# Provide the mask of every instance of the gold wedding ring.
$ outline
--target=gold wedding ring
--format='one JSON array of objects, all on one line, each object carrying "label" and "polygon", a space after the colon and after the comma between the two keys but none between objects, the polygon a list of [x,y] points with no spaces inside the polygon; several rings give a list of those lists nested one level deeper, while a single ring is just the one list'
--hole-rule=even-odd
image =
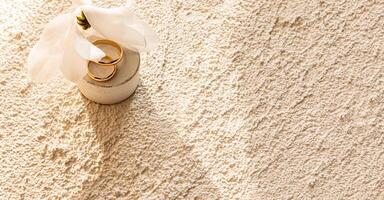
[{"label": "gold wedding ring", "polygon": [[[93,62],[89,62],[88,65],[88,76],[92,79],[96,81],[101,82],[107,81],[111,79],[112,79],[115,74],[117,70],[117,66],[115,65],[104,66],[98,65],[98,64]],[[112,68],[111,72],[107,74],[104,76],[98,76],[91,72],[90,67],[91,64],[97,65],[99,66],[97,67],[108,68]]]},{"label": "gold wedding ring", "polygon": [[[124,52],[121,46],[115,42],[114,42],[110,40],[98,40],[92,43],[95,45],[106,45],[111,46],[115,48],[119,51],[119,57],[115,58],[112,57],[108,55],[105,56],[101,61],[97,62],[89,61],[88,66],[88,76],[92,79],[96,81],[101,82],[107,81],[113,78],[113,77],[116,73],[117,69],[117,65],[122,61]],[[109,73],[104,76],[98,76],[93,73],[90,69],[90,65],[95,65],[102,68],[111,67],[113,68],[110,73]]]},{"label": "gold wedding ring", "polygon": [[[115,42],[110,40],[98,40],[93,43],[93,44],[97,46],[98,45],[107,45],[111,46],[115,48],[119,51],[119,57],[117,58],[112,58],[112,60],[108,62],[102,61],[102,60],[98,62],[98,64],[103,65],[117,65],[122,60],[123,56],[123,50],[121,46]],[[107,56],[110,58],[112,57]]]}]

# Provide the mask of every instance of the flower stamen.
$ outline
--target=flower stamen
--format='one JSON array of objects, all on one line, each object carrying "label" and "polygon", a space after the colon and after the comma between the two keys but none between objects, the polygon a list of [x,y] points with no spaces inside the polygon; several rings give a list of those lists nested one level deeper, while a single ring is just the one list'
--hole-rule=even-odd
[{"label": "flower stamen", "polygon": [[77,20],[77,24],[81,26],[83,30],[86,30],[90,28],[91,26],[88,21],[83,11],[80,12],[82,13],[78,16],[76,16]]}]

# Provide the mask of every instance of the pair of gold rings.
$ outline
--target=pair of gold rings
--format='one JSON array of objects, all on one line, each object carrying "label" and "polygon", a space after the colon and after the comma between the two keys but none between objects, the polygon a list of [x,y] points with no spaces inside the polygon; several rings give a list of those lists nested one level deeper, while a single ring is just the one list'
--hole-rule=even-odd
[{"label": "pair of gold rings", "polygon": [[[88,66],[88,76],[92,79],[96,81],[101,82],[107,81],[113,78],[116,73],[117,69],[117,65],[122,61],[124,52],[121,46],[115,42],[110,40],[98,40],[92,43],[96,46],[100,45],[104,45],[112,47],[119,51],[119,56],[114,58],[108,55],[106,55],[103,59],[98,62],[89,61]],[[97,67],[108,68],[113,68],[108,73],[101,75],[96,75],[90,67],[92,65],[96,65]]]}]

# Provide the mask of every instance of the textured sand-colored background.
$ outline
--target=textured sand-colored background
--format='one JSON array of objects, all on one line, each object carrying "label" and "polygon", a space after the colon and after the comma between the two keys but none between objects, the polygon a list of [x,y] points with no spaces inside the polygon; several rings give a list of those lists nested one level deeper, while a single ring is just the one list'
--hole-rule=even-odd
[{"label": "textured sand-colored background", "polygon": [[[36,42],[44,24],[51,18],[68,9],[70,2],[59,0],[0,0],[0,104],[0,199],[249,199],[384,199],[384,3],[379,0],[225,0],[177,1],[137,0],[137,14],[148,21],[160,35],[163,43],[157,50],[143,56],[140,87],[130,100],[114,106],[101,106],[85,99],[73,84],[62,79],[46,84],[31,84],[26,77],[25,61],[29,50]],[[121,5],[123,1],[99,0],[97,4],[104,7]]]}]

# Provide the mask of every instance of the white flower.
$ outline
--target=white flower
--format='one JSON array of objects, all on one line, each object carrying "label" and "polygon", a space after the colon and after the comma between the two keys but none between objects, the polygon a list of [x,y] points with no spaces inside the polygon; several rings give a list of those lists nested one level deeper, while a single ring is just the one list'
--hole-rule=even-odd
[{"label": "white flower", "polygon": [[157,45],[157,36],[146,23],[136,18],[132,13],[129,8],[133,2],[129,1],[125,7],[105,9],[92,6],[90,0],[73,0],[72,3],[73,12],[60,15],[48,23],[45,28],[38,43],[32,49],[28,58],[28,72],[32,80],[38,82],[45,82],[57,77],[61,72],[65,78],[75,83],[87,74],[88,60],[98,62],[105,56],[105,53],[91,43],[86,37],[77,23],[76,16],[83,12],[87,20],[91,26],[93,32],[103,38],[115,41],[125,48],[137,51],[147,51],[153,48]]}]

